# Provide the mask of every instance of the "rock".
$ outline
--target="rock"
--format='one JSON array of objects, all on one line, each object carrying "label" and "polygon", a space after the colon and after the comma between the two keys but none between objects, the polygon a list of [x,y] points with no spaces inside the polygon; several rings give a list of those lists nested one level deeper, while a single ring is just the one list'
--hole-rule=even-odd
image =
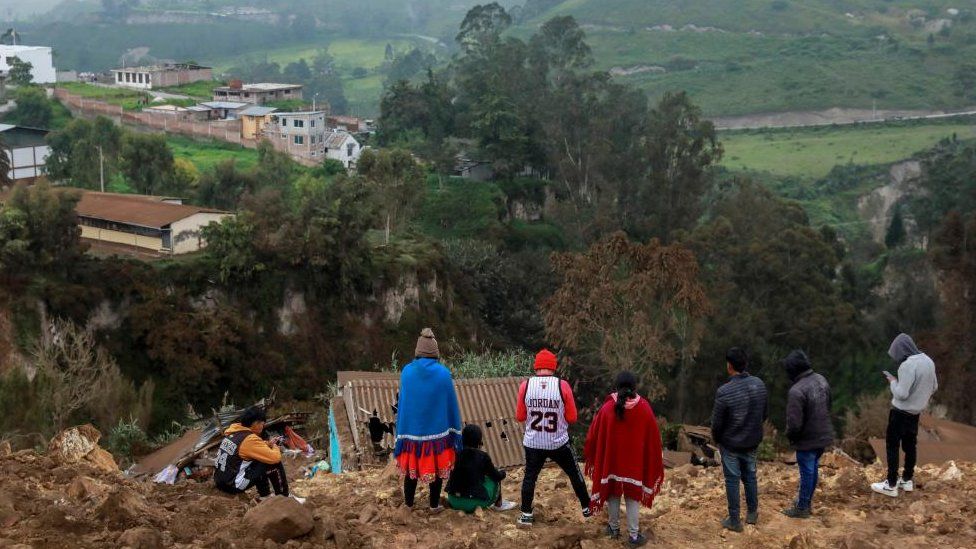
[{"label": "rock", "polygon": [[863,468],[848,468],[843,470],[831,480],[834,490],[841,496],[848,496],[855,493],[863,492],[868,484],[866,475]]},{"label": "rock", "polygon": [[362,509],[358,517],[358,521],[362,524],[368,524],[372,522],[378,518],[379,512],[375,505],[368,505]]},{"label": "rock", "polygon": [[11,455],[12,451],[11,446],[9,441],[2,441],[0,444],[0,457],[5,457]]},{"label": "rock", "polygon": [[788,545],[789,549],[811,549],[815,547],[814,543],[811,540],[806,534],[798,534],[791,539]]},{"label": "rock", "polygon": [[118,539],[118,542],[121,546],[133,549],[158,549],[162,547],[162,538],[158,531],[154,529],[146,527],[136,527],[125,531]]},{"label": "rock", "polygon": [[100,432],[90,424],[65,429],[49,442],[48,453],[58,464],[73,464],[80,461],[93,450],[98,447],[98,442],[101,436]]},{"label": "rock", "polygon": [[105,492],[106,487],[90,477],[80,476],[74,479],[68,487],[67,492],[68,496],[77,500],[83,501],[93,497],[98,496]]},{"label": "rock", "polygon": [[96,509],[95,513],[97,517],[111,527],[119,529],[134,527],[138,525],[141,518],[154,515],[143,497],[127,489],[119,489],[108,496]]},{"label": "rock", "polygon": [[473,514],[478,520],[484,521],[485,519],[485,512],[484,508],[480,507],[479,507],[477,508],[476,508]]},{"label": "rock", "polygon": [[111,453],[97,446],[84,457],[84,461],[90,464],[97,469],[106,472],[118,472],[119,468]]},{"label": "rock", "polygon": [[960,480],[963,476],[961,470],[956,466],[955,462],[950,460],[947,464],[947,466],[942,472],[939,476],[940,481],[949,482]]},{"label": "rock", "polygon": [[392,545],[395,547],[418,547],[418,540],[417,536],[411,533],[407,532],[403,532],[396,535],[394,539],[395,543]]},{"label": "rock", "polygon": [[[314,519],[310,510],[290,497],[273,497],[263,501],[246,512],[244,519],[257,538],[269,539],[279,543],[283,543],[291,539],[302,536],[310,532],[314,527]],[[336,537],[338,542],[338,531]]]},{"label": "rock", "polygon": [[862,468],[862,465],[846,453],[839,449],[834,449],[834,450],[825,454],[821,460],[821,465],[825,467],[837,469]]},{"label": "rock", "polygon": [[335,542],[338,549],[352,549],[353,546],[348,532],[344,530],[337,530],[334,535]]},{"label": "rock", "polygon": [[853,533],[849,535],[838,544],[838,549],[878,549],[880,546],[869,538],[865,533]]}]

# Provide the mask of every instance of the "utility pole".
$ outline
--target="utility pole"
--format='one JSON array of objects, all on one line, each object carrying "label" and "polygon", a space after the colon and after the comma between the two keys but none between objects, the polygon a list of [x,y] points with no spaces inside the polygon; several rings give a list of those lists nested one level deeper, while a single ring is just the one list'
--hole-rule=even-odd
[{"label": "utility pole", "polygon": [[98,145],[97,147],[99,152],[100,177],[100,186],[101,192],[105,193],[104,172],[104,162],[102,146]]}]

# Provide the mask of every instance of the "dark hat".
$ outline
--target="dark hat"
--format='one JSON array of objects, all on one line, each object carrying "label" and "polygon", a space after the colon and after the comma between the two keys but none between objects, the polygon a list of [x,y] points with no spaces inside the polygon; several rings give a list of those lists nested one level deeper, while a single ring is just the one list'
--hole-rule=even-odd
[{"label": "dark hat", "polygon": [[481,447],[483,439],[483,431],[479,426],[472,424],[468,424],[463,428],[461,437],[463,447],[470,448],[477,448]]},{"label": "dark hat", "polygon": [[809,357],[801,350],[793,350],[782,362],[782,363],[791,381],[796,379],[800,374],[811,369],[812,367]]}]

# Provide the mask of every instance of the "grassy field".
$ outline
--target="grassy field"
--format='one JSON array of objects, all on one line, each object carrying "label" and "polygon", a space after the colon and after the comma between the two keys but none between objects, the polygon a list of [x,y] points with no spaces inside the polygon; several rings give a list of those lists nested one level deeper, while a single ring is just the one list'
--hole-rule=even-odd
[{"label": "grassy field", "polygon": [[239,168],[249,168],[257,164],[257,151],[225,143],[214,141],[210,142],[193,140],[188,138],[171,136],[166,139],[173,152],[174,158],[183,158],[189,160],[202,172],[209,170],[221,162],[233,159]]},{"label": "grassy field", "polygon": [[843,126],[786,130],[770,130],[720,133],[725,152],[722,164],[729,169],[769,173],[773,175],[812,179],[826,175],[833,166],[840,164],[878,164],[898,161],[930,147],[942,139],[956,134],[960,139],[976,137],[976,126],[972,123],[955,122],[949,123]]},{"label": "grassy field", "polygon": [[217,80],[210,80],[206,81],[200,81],[185,85],[163,88],[159,90],[170,93],[186,95],[194,98],[206,100],[211,100],[213,96],[212,91],[214,87],[225,85],[225,82]]},{"label": "grassy field", "polygon": [[122,88],[113,88],[78,82],[59,83],[58,86],[67,90],[73,94],[88,98],[102,101],[116,105],[120,105],[127,110],[139,110],[148,96],[145,92]]}]

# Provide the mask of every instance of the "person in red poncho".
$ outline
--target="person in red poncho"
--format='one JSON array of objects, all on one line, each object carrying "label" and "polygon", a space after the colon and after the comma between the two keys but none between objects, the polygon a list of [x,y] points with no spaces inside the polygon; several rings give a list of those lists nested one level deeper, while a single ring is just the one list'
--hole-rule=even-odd
[{"label": "person in red poncho", "polygon": [[606,504],[609,517],[607,535],[613,539],[620,536],[619,519],[621,497],[625,498],[629,538],[629,545],[635,547],[644,545],[648,539],[639,531],[639,509],[641,504],[650,508],[664,481],[662,441],[655,415],[649,403],[638,395],[636,378],[631,372],[621,372],[616,379],[616,392],[609,395],[591,424],[585,444],[585,471],[592,481],[591,507],[595,513]]}]

